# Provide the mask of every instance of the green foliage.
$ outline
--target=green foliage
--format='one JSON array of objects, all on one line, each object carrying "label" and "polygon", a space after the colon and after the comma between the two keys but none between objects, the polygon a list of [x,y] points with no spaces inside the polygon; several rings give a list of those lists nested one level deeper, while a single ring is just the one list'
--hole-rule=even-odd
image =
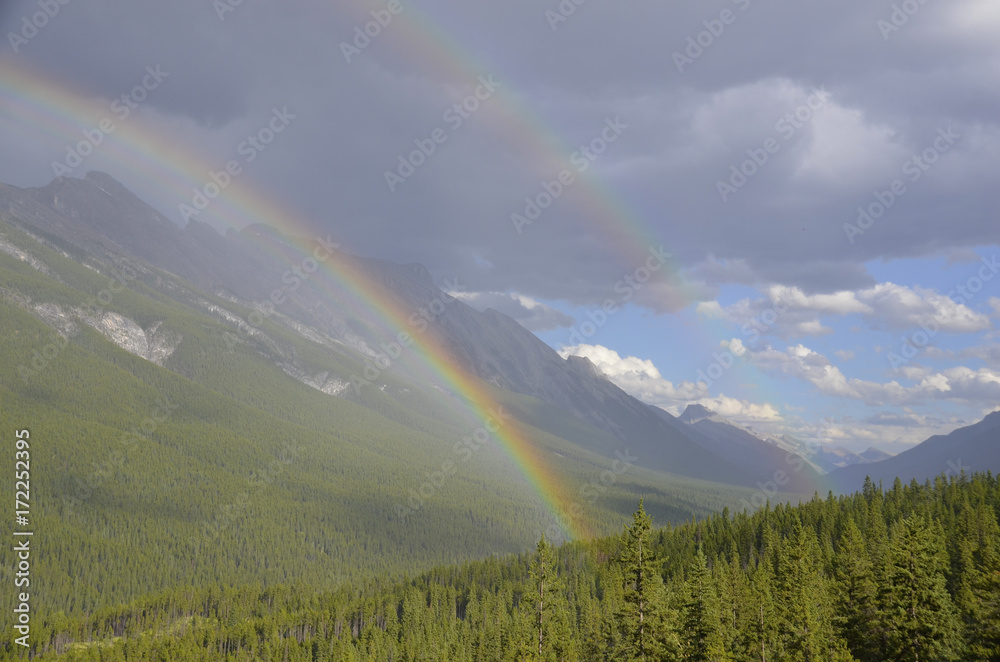
[{"label": "green foliage", "polygon": [[[996,513],[1000,510],[1000,481],[987,474],[924,485],[899,486],[877,496],[888,532],[883,583],[873,579],[874,598],[866,578],[875,566],[865,533],[870,502],[861,494],[724,517],[654,531],[642,505],[620,537],[554,547],[541,540],[534,553],[437,568],[414,579],[358,581],[329,591],[306,585],[229,587],[221,584],[173,588],[157,595],[75,616],[39,610],[31,653],[36,660],[271,660],[476,660],[506,662],[525,660],[637,660],[707,659],[741,661],[768,660],[991,660],[997,592],[993,584]],[[667,570],[668,554],[678,555],[678,570]],[[13,658],[19,653],[7,643],[0,657]],[[542,617],[542,654],[539,659],[539,613]],[[2,636],[10,643],[13,632],[8,626]]]},{"label": "green foliage", "polygon": [[860,662],[866,662],[879,659],[882,653],[882,637],[877,625],[878,608],[876,583],[871,560],[865,546],[865,541],[854,519],[847,517],[834,563],[834,573],[840,590],[836,594],[836,616],[834,620],[838,631]]},{"label": "green foliage", "polygon": [[632,527],[625,526],[620,539],[621,550],[618,560],[622,573],[624,594],[622,607],[617,613],[621,635],[620,646],[616,654],[616,659],[629,660],[659,660],[677,655],[678,643],[675,628],[675,617],[669,608],[663,581],[654,548],[650,543],[652,519],[645,511],[641,499],[638,510],[634,513]]},{"label": "green foliage", "polygon": [[886,654],[889,659],[905,662],[924,660],[948,660],[959,659],[959,623],[952,599],[946,589],[945,572],[948,565],[940,536],[922,516],[912,515],[894,524],[891,530],[891,540],[887,556],[886,583],[880,587],[879,618],[886,637]]},{"label": "green foliage", "polygon": [[552,547],[543,536],[539,541],[529,572],[532,592],[525,596],[525,601],[536,605],[533,626],[537,634],[537,651],[532,647],[531,660],[550,662],[560,660],[577,660],[574,643],[571,636],[571,629],[564,583],[560,577],[556,558]]},{"label": "green foliage", "polygon": [[685,660],[700,662],[716,661],[725,659],[723,643],[723,631],[719,611],[719,604],[714,581],[711,575],[700,545],[690,567],[684,590],[686,598],[683,607],[683,625],[681,629],[681,637]]},{"label": "green foliage", "polygon": [[[862,660],[1000,660],[1000,481],[987,473],[882,489],[867,480],[861,493],[731,515],[724,505],[738,502],[743,491],[633,466],[623,473],[609,472],[610,461],[593,451],[609,444],[607,436],[537,400],[484,386],[496,400],[517,413],[512,424],[558,466],[590,528],[608,536],[640,502],[622,536],[554,546],[538,533],[552,526],[551,515],[498,443],[487,444],[445,481],[436,475],[461,439],[482,423],[454,398],[388,371],[380,387],[335,397],[305,385],[287,373],[346,375],[363,371],[363,358],[346,349],[320,344],[268,318],[253,335],[237,336],[223,313],[247,319],[250,310],[195,290],[167,273],[143,271],[107,296],[109,268],[96,262],[89,269],[0,222],[6,241],[25,246],[47,266],[43,276],[28,263],[0,252],[0,435],[23,427],[31,431],[32,487],[32,648],[16,648],[10,619],[3,620],[0,659],[75,660],[319,660]],[[55,306],[89,316],[112,312],[183,339],[162,366],[125,352],[74,314],[60,336],[50,319]],[[12,585],[13,551],[0,546],[0,575]],[[0,594],[0,609],[11,614],[13,593]],[[13,494],[12,474],[4,472],[0,486]],[[654,531],[652,515],[669,526]]]},{"label": "green foliage", "polygon": [[[525,551],[553,524],[552,514],[495,437],[464,461],[454,448],[485,422],[453,395],[412,383],[394,369],[383,372],[384,390],[374,386],[333,396],[301,383],[282,369],[347,378],[364,372],[363,358],[337,343],[321,344],[267,318],[250,334],[222,320],[251,318],[250,309],[196,290],[168,273],[125,269],[131,276],[91,259],[87,268],[0,221],[4,240],[22,247],[45,265],[45,273],[5,252],[0,256],[0,431],[28,428],[38,442],[32,449],[33,525],[47,540],[35,556],[36,594],[50,612],[76,616],[181,586],[306,584],[320,590],[375,577],[403,577],[440,564]],[[634,505],[634,494],[649,491],[649,502],[666,521],[682,521],[743,496],[742,491],[634,467],[608,484],[593,485],[612,461],[516,419],[508,421],[557,462],[568,489],[575,490],[586,526],[598,534],[610,534]],[[80,318],[96,319],[112,312],[180,340],[162,366],[125,351]],[[483,385],[503,405],[529,406],[533,400]],[[600,435],[585,424],[556,426],[572,434]],[[13,493],[12,473],[3,472],[0,484]],[[1,548],[0,565],[11,567],[10,548]],[[2,592],[0,608],[12,608],[14,595]],[[442,466],[450,461],[458,468],[444,477]]]}]

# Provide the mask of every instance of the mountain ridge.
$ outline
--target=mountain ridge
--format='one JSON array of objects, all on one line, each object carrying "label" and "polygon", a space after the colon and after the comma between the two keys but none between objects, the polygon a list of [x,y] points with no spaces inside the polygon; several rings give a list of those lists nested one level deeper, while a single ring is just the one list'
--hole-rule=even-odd
[{"label": "mountain ridge", "polygon": [[[272,229],[257,225],[220,235],[207,225],[190,222],[182,229],[166,219],[108,175],[91,171],[83,179],[59,178],[36,190],[0,186],[0,205],[14,211],[20,225],[59,237],[79,250],[114,263],[138,260],[181,278],[206,291],[254,310],[266,302],[296,256],[297,249]],[[617,447],[599,449],[605,457],[613,458],[615,451],[628,446],[649,466],[670,473],[749,487],[767,475],[738,466],[704,448],[601,375],[588,360],[565,359],[514,320],[496,311],[479,312],[458,301],[451,301],[424,325],[423,339],[455,358],[465,371],[496,387],[536,398],[553,405],[618,439]],[[393,341],[394,333],[382,328],[378,319],[359,319],[351,314],[350,292],[326,273],[319,272],[282,292],[287,300],[269,319],[307,335],[318,335],[361,352],[370,361],[380,360],[380,348]],[[418,311],[448,296],[432,282],[429,271],[421,265],[401,265],[332,250],[330,260],[366,279],[401,310]],[[274,343],[269,351],[279,353],[285,372],[302,376],[320,374]],[[391,370],[413,377],[411,356],[391,363]],[[233,321],[217,305],[202,301],[224,321]],[[338,375],[343,382],[352,375]],[[248,326],[240,318],[239,329]],[[319,381],[329,386],[329,377]]]},{"label": "mountain ridge", "polygon": [[954,476],[966,473],[991,471],[995,473],[1000,472],[1000,410],[987,414],[981,421],[954,430],[947,434],[933,436],[910,449],[884,460],[870,464],[849,466],[832,472],[828,475],[840,491],[846,492],[860,488],[866,476],[888,484],[899,478],[905,482],[931,480],[941,475]]}]

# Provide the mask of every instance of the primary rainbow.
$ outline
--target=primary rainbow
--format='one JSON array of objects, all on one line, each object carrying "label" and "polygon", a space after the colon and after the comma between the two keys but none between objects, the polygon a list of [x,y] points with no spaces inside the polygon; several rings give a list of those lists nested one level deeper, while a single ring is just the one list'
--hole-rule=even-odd
[{"label": "primary rainbow", "polygon": [[[5,116],[22,125],[34,127],[52,142],[45,153],[64,155],[65,145],[79,143],[82,129],[95,127],[102,118],[111,116],[107,100],[92,100],[63,82],[0,59],[0,120]],[[150,181],[175,204],[190,201],[193,188],[205,185],[210,171],[222,170],[223,163],[209,161],[189,146],[164,138],[140,113],[123,122],[115,120],[116,129],[100,147],[102,156]],[[659,245],[645,224],[591,171],[577,175],[584,185],[574,187],[574,198],[585,212],[581,215],[617,253],[625,265],[642,266],[651,247]],[[565,479],[553,469],[553,462],[540,452],[521,425],[509,420],[494,434],[552,516],[574,538],[588,538],[592,532],[586,521],[566,515],[573,500]],[[471,81],[490,72],[422,15],[416,6],[407,2],[405,11],[389,26],[394,36],[386,43],[403,44],[408,56],[417,55],[430,69],[453,80]],[[506,138],[535,164],[541,176],[552,178],[568,164],[568,154],[576,148],[563,142],[510,91],[499,92],[497,107],[482,114],[495,122]],[[274,228],[306,250],[317,232],[297,214],[237,179],[212,204],[210,212],[229,226],[238,229],[255,222]],[[408,330],[409,310],[346,261],[331,259],[321,264],[333,281],[358,309],[365,309],[390,331]],[[425,364],[467,401],[479,419],[488,419],[498,405],[483,382],[460,367],[460,363],[429,334],[411,334]],[[710,340],[722,334],[694,333],[691,341],[706,346],[705,357],[714,349]],[[360,25],[372,19],[365,9],[358,8],[357,19]],[[685,289],[672,264],[668,275],[681,290]],[[349,40],[353,25],[331,38]],[[509,210],[502,210],[497,222],[509,222]],[[268,242],[258,239],[264,250],[274,250]]]},{"label": "primary rainbow", "polygon": [[[76,144],[82,137],[79,130],[93,127],[107,112],[90,101],[46,80],[36,72],[29,74],[0,60],[0,116],[40,130],[57,142]],[[190,200],[192,187],[203,185],[209,170],[219,170],[219,164],[209,164],[195,153],[144,129],[137,117],[126,122],[116,122],[116,129],[100,147],[104,156],[153,178],[179,201]],[[566,516],[573,500],[565,479],[554,470],[552,461],[542,455],[519,422],[502,420],[493,435],[517,465],[530,485],[561,528],[573,538],[586,538],[592,534],[587,521]],[[249,223],[262,223],[276,229],[308,252],[312,247],[309,238],[317,234],[302,220],[236,179],[214,203],[211,211],[235,227]],[[493,419],[499,406],[482,381],[462,368],[457,360],[428,333],[411,333],[417,353],[436,374],[467,402],[481,421]],[[321,263],[326,272],[352,297],[388,327],[398,330],[410,330],[409,317],[412,312],[345,260],[329,259]],[[271,250],[269,242],[258,241],[264,249]]]}]

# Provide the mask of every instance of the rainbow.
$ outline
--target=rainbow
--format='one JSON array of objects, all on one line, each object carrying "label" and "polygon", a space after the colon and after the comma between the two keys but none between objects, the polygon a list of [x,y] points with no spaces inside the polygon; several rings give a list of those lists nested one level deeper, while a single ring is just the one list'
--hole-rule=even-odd
[{"label": "rainbow", "polygon": [[[0,59],[0,118],[34,128],[45,142],[44,153],[62,156],[66,146],[82,140],[81,130],[97,126],[102,118],[110,116],[109,104],[50,76]],[[116,163],[137,179],[155,183],[153,194],[179,203],[190,200],[193,188],[205,186],[209,172],[221,170],[222,163],[214,162],[190,146],[165,138],[141,113],[120,122],[100,147],[102,159]],[[574,199],[581,209],[580,220],[589,225],[602,246],[612,249],[626,267],[644,264],[649,248],[661,245],[643,221],[591,170],[577,175],[584,185],[574,187]],[[416,55],[424,68],[450,80],[470,82],[492,70],[481,65],[410,2],[385,31],[393,36],[381,38],[372,48],[398,47],[409,57]],[[567,166],[568,156],[576,147],[565,142],[508,89],[497,91],[498,104],[482,114],[504,132],[507,142],[534,163],[540,176],[552,177]],[[589,538],[592,532],[586,522],[566,515],[573,501],[567,484],[531,440],[529,432],[515,422],[507,422],[494,435],[550,513],[572,538]],[[303,251],[311,249],[308,238],[318,235],[314,228],[286,204],[280,204],[238,178],[211,204],[211,214],[230,227],[239,229],[255,222],[273,228],[295,241]],[[321,267],[358,310],[378,320],[391,335],[408,328],[409,312],[346,260],[325,260]],[[413,336],[426,367],[461,395],[477,418],[487,419],[498,406],[485,384],[467,371],[428,333]],[[716,349],[711,340],[727,335],[721,328],[718,333],[692,334],[691,341],[703,346],[706,358]],[[688,301],[696,300],[676,272],[676,265],[670,265],[667,276]],[[355,7],[358,26],[372,19],[365,7]],[[345,26],[330,38],[347,41],[353,26]],[[323,3],[309,6],[319,13],[328,10]],[[762,383],[762,375],[754,374],[748,381]],[[752,368],[744,365],[738,369],[751,373]],[[260,239],[265,250],[273,249]],[[496,76],[504,82],[502,70]]]},{"label": "rainbow", "polygon": [[[0,119],[14,120],[19,124],[33,127],[58,144],[76,144],[82,137],[81,130],[95,126],[107,113],[107,107],[50,82],[36,72],[30,73],[0,61]],[[128,122],[120,122],[101,146],[102,155],[164,184],[163,189],[181,200],[190,199],[192,187],[202,185],[208,172],[219,168],[173,142],[169,142],[130,118]],[[563,531],[573,538],[580,539],[592,536],[590,526],[583,519],[568,517],[569,507],[574,501],[566,481],[538,449],[525,429],[514,420],[500,421],[493,434]],[[235,227],[249,223],[261,223],[279,231],[307,253],[313,250],[309,238],[317,235],[304,220],[290,213],[236,178],[226,189],[226,195],[213,202],[212,211]],[[495,413],[500,407],[484,382],[462,368],[457,360],[428,333],[410,335],[426,365],[464,399],[478,420],[497,420]],[[346,260],[329,259],[320,263],[330,277],[363,308],[390,329],[408,330],[411,312]],[[259,240],[264,250],[272,250],[267,242]]]},{"label": "rainbow", "polygon": [[[392,35],[374,40],[370,48],[396,48],[409,60],[417,59],[423,68],[439,77],[471,84],[478,76],[494,72],[501,81],[506,79],[502,72],[481,64],[473,54],[477,49],[459,44],[457,37],[438,28],[447,21],[434,21],[419,4],[404,2],[405,8],[385,30]],[[643,264],[650,248],[663,244],[643,218],[631,210],[616,192],[590,168],[584,173],[574,173],[585,185],[573,188],[580,221],[588,225],[595,235],[595,243],[618,254],[621,265],[630,270]],[[508,89],[497,92],[503,113],[484,114],[495,119],[493,127],[504,133],[507,144],[514,146],[534,164],[537,176],[551,178],[567,166],[569,156],[578,146],[559,139],[559,134]],[[709,357],[719,349],[717,339],[731,337],[732,332],[719,321],[701,318],[697,323],[708,328],[688,335],[687,342],[699,346],[702,356]],[[677,261],[668,261],[663,279],[670,281],[671,288],[688,304],[698,302],[697,292],[679,275]],[[759,393],[773,396],[765,400],[776,404],[781,401],[767,376],[746,362],[740,362],[737,369],[749,384],[765,386]],[[356,25],[362,25],[371,20],[370,7],[354,3],[339,3],[338,9],[353,9]],[[354,26],[343,26],[332,38],[347,41]],[[830,483],[821,478],[816,489],[824,493]],[[793,434],[784,416],[785,433]],[[542,11],[538,22],[543,23]],[[321,9],[326,3],[317,3]]]}]

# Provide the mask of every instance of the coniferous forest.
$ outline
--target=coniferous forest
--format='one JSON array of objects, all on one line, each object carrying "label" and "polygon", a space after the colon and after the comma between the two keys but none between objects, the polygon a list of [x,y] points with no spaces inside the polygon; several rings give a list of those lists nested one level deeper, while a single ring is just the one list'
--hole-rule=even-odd
[{"label": "coniferous forest", "polygon": [[[753,513],[724,513],[674,527],[658,528],[641,503],[620,536],[554,547],[542,538],[533,553],[439,568],[403,582],[363,581],[320,593],[308,586],[209,586],[175,589],[131,604],[73,616],[46,614],[29,653],[36,660],[273,660],[277,661],[558,660],[906,661],[1000,660],[1000,481],[988,473],[894,486],[886,490],[868,480],[862,491],[849,496],[818,496],[797,506],[769,506]],[[111,570],[122,560],[106,559]],[[5,656],[17,655],[8,645]]]}]

